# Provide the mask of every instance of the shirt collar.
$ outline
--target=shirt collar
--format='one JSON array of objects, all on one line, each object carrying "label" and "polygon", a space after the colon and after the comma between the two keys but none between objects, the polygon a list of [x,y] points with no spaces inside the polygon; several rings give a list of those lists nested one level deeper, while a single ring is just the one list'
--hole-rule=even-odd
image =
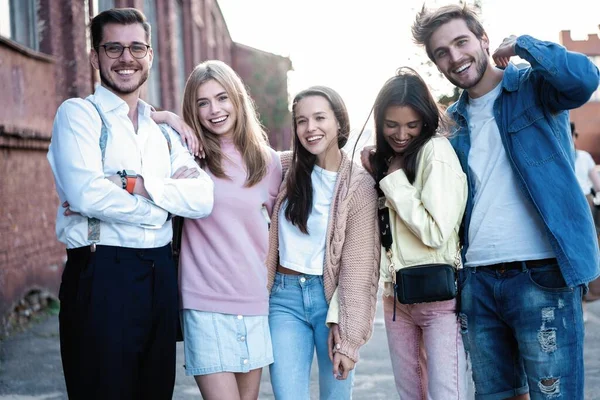
[{"label": "shirt collar", "polygon": [[513,63],[509,63],[504,71],[502,85],[504,90],[512,92],[517,90],[519,86],[519,69]]},{"label": "shirt collar", "polygon": [[[509,63],[504,72],[502,79],[502,88],[507,91],[512,92],[518,90],[519,84],[519,70],[513,63]],[[454,115],[457,113],[465,116],[467,106],[469,102],[468,94],[466,90],[463,90],[456,104],[456,106],[451,108],[450,114]]]},{"label": "shirt collar", "polygon": [[[127,114],[128,108],[127,103],[122,99],[111,91],[107,89],[101,85],[98,85],[94,93],[94,99],[96,103],[100,106],[103,112],[107,113],[122,107]],[[140,99],[138,99],[138,109],[141,115],[149,117],[152,111],[152,107],[147,103]]]}]

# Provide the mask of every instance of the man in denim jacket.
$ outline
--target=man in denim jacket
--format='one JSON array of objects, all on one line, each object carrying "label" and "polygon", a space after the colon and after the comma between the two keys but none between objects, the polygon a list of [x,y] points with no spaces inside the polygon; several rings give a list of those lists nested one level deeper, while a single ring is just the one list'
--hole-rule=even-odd
[{"label": "man in denim jacket", "polygon": [[[587,283],[599,275],[598,245],[588,205],[579,187],[574,170],[573,150],[570,135],[568,110],[583,105],[598,87],[599,70],[585,55],[569,52],[562,46],[525,36],[507,38],[491,56],[497,67],[490,63],[489,40],[475,13],[467,7],[452,5],[433,11],[422,9],[413,26],[413,35],[416,42],[425,46],[428,55],[448,80],[464,90],[458,102],[447,110],[456,124],[452,142],[468,179],[469,193],[462,231],[464,269],[460,271],[461,302],[460,319],[465,347],[471,356],[477,399],[526,399],[529,392],[532,399],[550,398],[583,399],[584,366],[583,361],[583,325],[581,299]],[[519,68],[508,61],[515,54],[530,63],[530,67]]]}]

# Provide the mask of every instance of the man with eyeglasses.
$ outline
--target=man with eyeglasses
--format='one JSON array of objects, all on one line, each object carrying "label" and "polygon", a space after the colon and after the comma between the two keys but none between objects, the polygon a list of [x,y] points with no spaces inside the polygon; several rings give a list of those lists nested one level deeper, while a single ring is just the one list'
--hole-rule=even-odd
[{"label": "man with eyeglasses", "polygon": [[142,13],[134,9],[112,9],[99,14],[92,20],[90,62],[100,73],[101,85],[86,99],[69,99],[60,106],[56,114],[48,156],[61,204],[57,213],[56,230],[59,240],[66,244],[68,255],[59,294],[61,308],[59,317],[62,360],[68,394],[70,399],[171,399],[175,380],[176,334],[178,306],[177,274],[171,255],[170,242],[172,238],[171,215],[198,218],[207,216],[213,208],[213,185],[208,175],[201,170],[175,133],[168,128],[161,128],[150,118],[151,107],[140,99],[140,88],[148,78],[153,56],[150,40],[150,26]]}]

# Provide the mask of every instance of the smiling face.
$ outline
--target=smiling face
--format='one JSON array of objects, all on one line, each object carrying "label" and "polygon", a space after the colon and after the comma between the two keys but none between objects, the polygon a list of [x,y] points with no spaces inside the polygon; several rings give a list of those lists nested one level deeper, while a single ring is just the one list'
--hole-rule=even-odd
[{"label": "smiling face", "polygon": [[465,20],[459,18],[450,21],[442,25],[432,34],[428,44],[435,63],[439,70],[451,83],[460,88],[467,90],[473,88],[481,82],[486,72],[491,69],[488,56],[489,42],[485,33],[480,40],[469,29]]},{"label": "smiling face", "polygon": [[317,164],[322,167],[328,155],[339,151],[337,144],[338,138],[338,131],[340,127],[329,102],[325,97],[317,95],[311,95],[303,98],[296,103],[294,107],[294,122],[296,134],[301,145],[310,153],[317,156]]},{"label": "smiling face", "polygon": [[420,135],[423,123],[421,116],[410,106],[390,106],[386,109],[383,124],[383,135],[385,140],[396,154],[402,154],[413,140],[416,137]]},{"label": "smiling face", "polygon": [[210,79],[200,85],[197,90],[196,103],[199,119],[202,126],[213,134],[225,137],[232,137],[237,117],[235,108],[227,92],[223,86],[214,79]]},{"label": "smiling face", "polygon": [[[108,57],[103,47],[97,47],[99,48],[91,51],[91,60],[93,67],[99,70],[102,85],[116,94],[120,96],[132,94],[138,95],[140,87],[148,78],[153,56],[152,48],[148,49],[148,53],[143,58],[139,59],[133,57],[129,49],[125,49],[119,58],[115,59]],[[130,24],[126,25],[109,23],[104,26],[101,45],[114,44],[119,44],[123,46],[130,46],[134,44],[140,44],[147,45],[147,36],[142,24]]]}]

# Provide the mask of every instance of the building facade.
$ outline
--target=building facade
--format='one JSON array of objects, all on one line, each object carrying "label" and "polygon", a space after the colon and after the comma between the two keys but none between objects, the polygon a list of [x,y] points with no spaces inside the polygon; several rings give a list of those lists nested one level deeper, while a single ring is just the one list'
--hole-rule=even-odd
[{"label": "building facade", "polygon": [[90,41],[87,27],[91,18],[99,12],[112,7],[136,7],[144,12],[152,26],[152,45],[155,57],[150,77],[143,90],[142,97],[157,108],[180,113],[182,96],[187,77],[195,65],[206,59],[219,59],[231,65],[242,77],[254,99],[273,146],[277,149],[287,149],[290,143],[291,119],[288,109],[287,73],[292,67],[289,59],[234,43],[231,38],[217,0],[0,0],[0,81],[4,88],[0,101],[0,239],[0,328],[5,327],[7,319],[17,303],[31,290],[47,290],[56,296],[66,255],[64,246],[56,240],[54,225],[59,200],[55,193],[53,177],[46,158],[54,115],[59,105],[69,97],[84,97],[90,94],[99,78],[88,61]]},{"label": "building facade", "polygon": [[[596,163],[600,164],[600,86],[593,95],[589,102],[582,106],[570,112],[570,118],[575,123],[577,131],[579,134],[577,145],[580,149],[588,151],[593,157]],[[600,69],[600,39],[598,34],[589,34],[587,40],[572,40],[570,31],[561,31],[560,36],[560,43],[569,50],[579,52],[587,55]]]}]

